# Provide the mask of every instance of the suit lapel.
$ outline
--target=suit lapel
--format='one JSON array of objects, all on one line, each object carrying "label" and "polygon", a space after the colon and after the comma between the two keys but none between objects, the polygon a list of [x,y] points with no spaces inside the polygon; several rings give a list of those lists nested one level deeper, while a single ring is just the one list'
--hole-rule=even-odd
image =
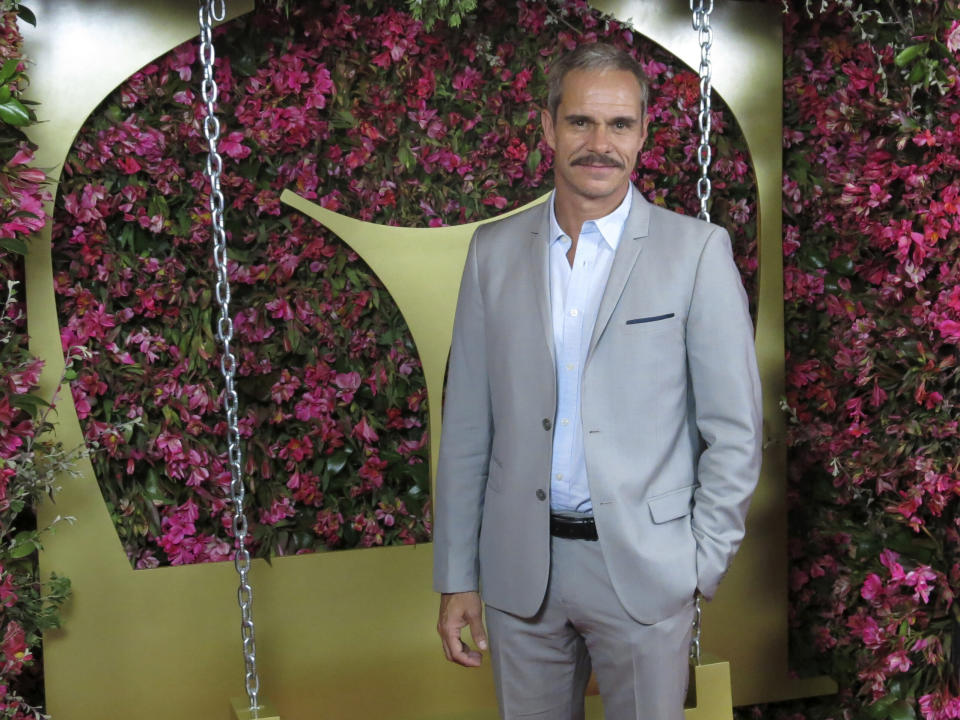
[{"label": "suit lapel", "polygon": [[628,279],[642,250],[643,238],[647,237],[649,228],[650,206],[640,193],[631,185],[633,194],[630,211],[619,242],[601,301],[587,356],[587,361],[591,357],[598,341],[605,329],[626,285]]},{"label": "suit lapel", "polygon": [[552,200],[548,199],[541,207],[541,211],[535,214],[530,232],[530,246],[529,250],[530,272],[533,282],[533,290],[536,297],[540,321],[551,360],[555,362],[555,354],[550,297],[549,268],[549,204]]}]

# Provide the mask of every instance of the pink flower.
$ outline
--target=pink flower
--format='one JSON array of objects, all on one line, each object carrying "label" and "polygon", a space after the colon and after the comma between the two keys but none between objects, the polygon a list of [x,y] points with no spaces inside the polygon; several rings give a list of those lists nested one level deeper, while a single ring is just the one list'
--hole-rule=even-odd
[{"label": "pink flower", "polygon": [[881,646],[884,642],[884,637],[880,627],[874,618],[863,614],[858,614],[848,618],[847,625],[850,630],[852,635],[861,639],[868,648],[875,649]]},{"label": "pink flower", "polygon": [[883,596],[883,583],[879,576],[874,573],[870,573],[865,580],[861,590],[861,596],[872,603],[876,604]]},{"label": "pink flower", "polygon": [[930,593],[934,586],[938,576],[927,566],[922,566],[914,570],[909,572],[904,579],[903,584],[914,589],[914,599],[921,601],[926,605],[929,601]]},{"label": "pink flower", "polygon": [[309,436],[291,438],[278,453],[278,457],[296,462],[300,462],[313,456],[313,445]]},{"label": "pink flower", "polygon": [[195,63],[197,58],[196,51],[196,44],[192,42],[186,42],[174,49],[169,61],[171,68],[179,74],[180,79],[186,82],[190,81],[192,77],[192,68]]},{"label": "pink flower", "polygon": [[11,574],[5,572],[0,565],[0,578],[2,578],[2,582],[0,582],[0,605],[9,608],[14,606],[18,600],[16,589],[13,584],[13,578]]},{"label": "pink flower", "polygon": [[467,66],[464,70],[456,74],[452,82],[452,86],[463,93],[471,95],[476,94],[471,92],[481,84],[483,80],[482,74],[471,66]]},{"label": "pink flower", "polygon": [[898,650],[887,656],[885,665],[887,670],[890,672],[905,672],[909,670],[912,664],[905,650]]},{"label": "pink flower", "polygon": [[18,622],[11,620],[7,626],[0,648],[0,652],[6,659],[6,663],[0,670],[7,676],[15,676],[20,673],[24,665],[33,659],[26,642],[26,633]]},{"label": "pink flower", "polygon": [[354,427],[351,433],[354,437],[360,439],[364,442],[370,444],[377,443],[379,436],[364,416]]},{"label": "pink flower", "polygon": [[936,328],[947,342],[956,343],[960,343],[960,322],[950,319],[943,318],[936,322]]},{"label": "pink flower", "polygon": [[306,97],[305,107],[310,108],[323,109],[326,105],[327,99],[334,91],[334,84],[330,72],[322,63],[314,72],[311,77],[312,85],[307,92]]},{"label": "pink flower", "polygon": [[901,565],[897,561],[900,554],[885,548],[880,555],[881,564],[889,570],[891,574],[891,579],[895,581],[903,581],[905,578],[905,574]]},{"label": "pink flower", "polygon": [[338,373],[334,378],[334,384],[341,389],[336,395],[345,403],[349,403],[353,401],[354,395],[361,385],[362,379],[358,372],[352,372],[348,373]]},{"label": "pink flower", "polygon": [[242,159],[248,157],[251,152],[250,148],[242,144],[243,139],[243,132],[235,131],[220,139],[219,151],[234,159]]},{"label": "pink flower", "polygon": [[290,497],[283,497],[273,501],[269,509],[261,509],[259,514],[260,522],[267,525],[275,525],[279,522],[296,514],[296,509],[292,506]]},{"label": "pink flower", "polygon": [[138,161],[133,157],[129,155],[126,155],[117,161],[121,170],[126,174],[131,175],[138,172],[143,168]]},{"label": "pink flower", "polygon": [[945,43],[947,47],[950,51],[955,53],[960,52],[960,20],[954,20],[946,34]]}]

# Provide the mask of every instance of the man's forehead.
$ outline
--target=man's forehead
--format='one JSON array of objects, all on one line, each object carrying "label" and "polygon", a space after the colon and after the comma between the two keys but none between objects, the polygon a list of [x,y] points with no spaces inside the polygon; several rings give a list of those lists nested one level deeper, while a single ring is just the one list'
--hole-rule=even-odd
[{"label": "man's forehead", "polygon": [[599,71],[589,70],[576,70],[569,73],[564,77],[560,102],[564,116],[570,113],[577,114],[603,109],[605,115],[612,111],[617,114],[640,115],[642,107],[642,89],[637,79],[631,72],[616,70]]},{"label": "man's forehead", "polygon": [[564,77],[562,83],[563,88],[569,85],[581,84],[592,86],[598,84],[606,84],[620,86],[641,92],[641,85],[639,79],[631,71],[615,68],[579,68],[569,71]]}]

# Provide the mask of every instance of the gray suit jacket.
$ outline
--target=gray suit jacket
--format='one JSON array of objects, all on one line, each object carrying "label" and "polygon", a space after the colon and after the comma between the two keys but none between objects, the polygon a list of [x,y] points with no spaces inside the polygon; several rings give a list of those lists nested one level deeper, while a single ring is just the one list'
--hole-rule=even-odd
[{"label": "gray suit jacket", "polygon": [[[761,428],[760,388],[747,301],[724,229],[650,205],[634,188],[631,210],[612,265],[583,372],[581,402],[587,471],[599,539],[615,590],[627,611],[639,622],[653,623],[670,616],[689,603],[696,589],[711,598],[742,539],[746,512],[759,475]],[[548,205],[544,204],[479,228],[471,241],[461,285],[451,351],[436,488],[434,587],[439,592],[481,591],[486,604],[525,618],[536,614],[544,597],[550,568],[549,503],[552,431],[556,408],[556,376],[548,275]]]}]

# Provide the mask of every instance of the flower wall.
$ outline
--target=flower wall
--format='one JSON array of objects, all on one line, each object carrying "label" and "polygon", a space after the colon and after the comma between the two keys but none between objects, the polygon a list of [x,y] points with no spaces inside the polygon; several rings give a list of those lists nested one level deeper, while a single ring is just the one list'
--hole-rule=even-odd
[{"label": "flower wall", "polygon": [[[527,203],[550,188],[550,150],[540,138],[537,104],[545,95],[544,70],[561,51],[600,37],[638,53],[654,82],[652,142],[641,158],[636,184],[654,202],[695,215],[697,77],[662,50],[578,2],[532,2],[488,2],[455,32],[439,23],[430,32],[392,3],[311,3],[289,8],[289,16],[265,9],[222,27],[216,34],[226,193],[242,427],[250,492],[251,549],[259,556],[426,541],[430,530],[425,387],[417,355],[402,317],[369,269],[327,230],[279,204],[281,190],[288,187],[330,209],[371,222],[421,227],[472,222]],[[131,561],[138,568],[226,559],[232,552],[217,354],[212,332],[213,303],[196,47],[186,43],[142,69],[105,101],[81,129],[64,169],[55,212],[54,261],[63,345],[89,348],[71,387],[86,438],[103,449],[93,457],[99,483]],[[751,289],[756,268],[754,184],[742,138],[728,116],[717,110],[714,219],[732,229],[741,268]]]},{"label": "flower wall", "polygon": [[[37,567],[37,552],[45,528],[38,528],[33,510],[39,499],[55,491],[57,479],[68,473],[75,456],[49,437],[51,406],[31,394],[37,387],[42,362],[29,354],[23,289],[24,261],[29,236],[47,224],[42,204],[50,199],[44,172],[30,167],[35,149],[27,140],[22,129],[36,120],[33,111],[20,100],[27,81],[26,66],[18,24],[18,12],[4,6],[0,16],[0,719],[9,720],[44,718],[40,640],[42,631],[59,626],[58,610],[69,594],[69,580],[54,576],[42,582]],[[33,15],[25,8],[20,8],[20,18],[30,21]]]},{"label": "flower wall", "polygon": [[960,585],[957,497],[960,492],[957,353],[960,336],[960,13],[956,2],[891,3],[798,3],[785,18],[784,238],[787,363],[787,409],[790,414],[791,585],[794,665],[802,672],[831,674],[841,684],[840,696],[743,712],[743,717],[941,719],[960,717],[960,673],[956,595]]},{"label": "flower wall", "polygon": [[[560,50],[597,37],[636,48],[654,80],[653,135],[641,162],[637,183],[653,201],[693,214],[695,79],[658,48],[587,11],[583,3],[487,3],[454,34],[441,22],[430,32],[388,2],[349,5],[279,2],[291,15],[268,11],[228,25],[217,36],[223,106],[236,319],[243,350],[241,388],[253,504],[254,548],[261,555],[427,539],[429,528],[423,379],[404,322],[369,271],[335,237],[278,204],[279,189],[290,187],[335,210],[376,222],[415,226],[468,222],[523,204],[549,187],[549,151],[540,143],[533,106],[543,91],[543,69]],[[792,2],[785,13],[785,285],[790,435],[792,651],[798,671],[830,674],[841,683],[839,696],[738,710],[741,718],[960,718],[955,594],[959,585],[956,348],[960,335],[958,167],[960,13],[955,2]],[[89,119],[67,164],[57,206],[55,256],[64,345],[80,363],[73,391],[87,437],[102,448],[94,457],[99,481],[132,561],[140,567],[219,559],[229,552],[216,367],[200,158],[195,50],[187,44],[140,71]],[[28,711],[11,698],[35,681],[38,631],[53,625],[64,583],[48,588],[44,606],[32,556],[31,504],[53,486],[28,482],[24,467],[50,466],[35,438],[45,419],[43,405],[28,398],[40,366],[26,351],[21,285],[16,285],[0,327],[0,603],[3,718]],[[29,110],[16,107],[24,71],[14,12],[3,13],[0,59],[16,58],[0,106],[0,272],[6,301],[8,281],[22,282],[22,241],[43,224],[41,176],[27,166],[32,150],[12,123],[30,122]],[[751,289],[755,266],[753,190],[741,141],[719,116],[715,220],[733,230],[740,266]]]}]

